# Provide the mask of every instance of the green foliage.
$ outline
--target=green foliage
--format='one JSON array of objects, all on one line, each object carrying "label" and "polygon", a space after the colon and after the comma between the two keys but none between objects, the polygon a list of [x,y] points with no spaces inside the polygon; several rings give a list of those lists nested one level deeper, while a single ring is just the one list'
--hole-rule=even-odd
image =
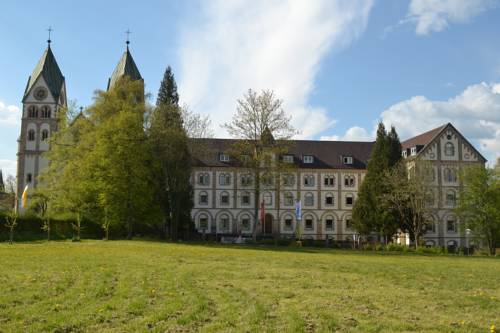
[{"label": "green foliage", "polygon": [[401,159],[401,145],[398,136],[394,127],[387,134],[384,124],[380,121],[377,131],[377,137],[367,167],[367,173],[358,193],[358,197],[355,203],[353,211],[353,220],[354,228],[359,232],[363,234],[368,234],[373,231],[377,231],[382,236],[388,239],[397,231],[398,227],[397,219],[394,213],[383,208],[382,204],[384,197],[390,190],[384,178],[384,173],[388,170],[396,165]]},{"label": "green foliage", "polygon": [[173,72],[170,66],[168,66],[164,74],[164,76],[160,86],[156,103],[157,106],[166,105],[178,107],[179,95],[177,91],[177,87]]},{"label": "green foliage", "polygon": [[496,251],[496,247],[500,242],[500,172],[479,165],[477,166],[470,166],[461,172],[460,178],[464,185],[461,189],[459,202],[456,211],[464,223],[465,227],[471,229],[473,237],[486,244],[491,255],[495,255]]}]

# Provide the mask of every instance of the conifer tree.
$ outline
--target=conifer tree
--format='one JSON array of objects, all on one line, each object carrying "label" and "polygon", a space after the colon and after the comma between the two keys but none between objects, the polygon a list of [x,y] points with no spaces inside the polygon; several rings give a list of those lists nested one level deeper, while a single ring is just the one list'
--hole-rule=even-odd
[{"label": "conifer tree", "polygon": [[192,228],[191,214],[193,190],[189,180],[191,175],[191,157],[189,151],[189,139],[183,126],[182,111],[178,104],[179,97],[174,76],[169,66],[166,71],[158,93],[157,104],[152,113],[149,131],[149,138],[152,147],[154,159],[154,173],[158,175],[156,195],[164,214],[165,224],[165,230],[173,240],[177,240],[180,233],[187,237]]},{"label": "conifer tree", "polygon": [[401,158],[401,145],[394,126],[388,134],[384,125],[381,121],[378,126],[376,140],[367,167],[367,173],[358,193],[358,198],[355,203],[353,211],[353,222],[356,230],[361,233],[366,235],[374,231],[376,231],[386,240],[396,232],[398,226],[396,218],[393,213],[384,209],[382,203],[385,195],[390,189],[384,179],[384,173],[391,168],[396,165]]},{"label": "conifer tree", "polygon": [[0,193],[4,193],[5,191],[5,187],[3,177],[2,171],[0,168]]}]

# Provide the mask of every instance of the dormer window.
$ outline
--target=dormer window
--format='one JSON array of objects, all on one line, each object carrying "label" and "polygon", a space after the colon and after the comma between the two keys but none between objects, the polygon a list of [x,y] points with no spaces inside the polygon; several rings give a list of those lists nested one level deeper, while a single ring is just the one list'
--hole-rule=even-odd
[{"label": "dormer window", "polygon": [[353,160],[352,156],[343,156],[343,164],[344,164],[348,165],[353,164]]},{"label": "dormer window", "polygon": [[311,155],[304,155],[303,158],[303,162],[308,164],[312,164],[314,161],[314,157]]},{"label": "dormer window", "polygon": [[293,155],[284,155],[282,158],[284,163],[293,163],[294,161]]},{"label": "dormer window", "polygon": [[417,148],[416,147],[412,147],[411,150],[411,154],[412,156],[417,154]]},{"label": "dormer window", "polygon": [[229,162],[230,159],[228,154],[220,153],[219,156],[219,161],[224,162]]}]

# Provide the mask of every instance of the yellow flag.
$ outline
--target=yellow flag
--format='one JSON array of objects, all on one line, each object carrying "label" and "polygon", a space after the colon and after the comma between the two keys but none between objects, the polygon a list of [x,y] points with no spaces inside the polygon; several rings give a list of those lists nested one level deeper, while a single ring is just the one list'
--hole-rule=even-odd
[{"label": "yellow flag", "polygon": [[22,194],[22,198],[21,196],[22,202],[22,207],[25,208],[27,203],[28,195],[28,186],[27,184]]}]

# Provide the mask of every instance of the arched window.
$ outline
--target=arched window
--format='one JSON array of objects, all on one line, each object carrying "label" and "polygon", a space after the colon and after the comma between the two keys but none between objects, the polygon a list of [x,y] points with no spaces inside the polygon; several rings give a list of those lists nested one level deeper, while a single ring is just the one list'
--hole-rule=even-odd
[{"label": "arched window", "polygon": [[205,173],[199,173],[198,176],[198,184],[201,185],[205,185],[203,186],[209,185],[210,179],[210,177],[208,173],[204,172]]},{"label": "arched window", "polygon": [[446,205],[449,206],[454,207],[456,204],[456,195],[455,191],[451,190],[448,190],[446,193]]},{"label": "arched window", "polygon": [[294,204],[294,197],[292,193],[290,192],[285,192],[284,197],[284,202],[285,206],[293,206]]},{"label": "arched window", "polygon": [[51,116],[51,110],[49,106],[45,105],[41,107],[41,118],[50,118]]},{"label": "arched window", "polygon": [[263,200],[266,206],[268,206],[272,205],[272,194],[269,192],[265,192],[263,195]]},{"label": "arched window", "polygon": [[221,192],[220,197],[220,204],[224,206],[230,205],[229,204],[229,193],[224,191],[225,192]]},{"label": "arched window", "polygon": [[334,231],[335,227],[335,220],[333,216],[327,216],[325,220],[325,231]]},{"label": "arched window", "polygon": [[34,105],[30,105],[28,109],[28,117],[31,118],[37,118],[38,116],[38,107]]},{"label": "arched window", "polygon": [[327,193],[325,199],[325,204],[329,206],[335,205],[334,204],[334,198],[333,194],[329,193]]},{"label": "arched window", "polygon": [[201,214],[198,221],[199,230],[204,231],[208,230],[209,228],[208,222],[208,218],[206,214]]},{"label": "arched window", "polygon": [[444,169],[444,178],[446,182],[456,182],[457,178],[456,170],[451,168],[448,168]]},{"label": "arched window", "polygon": [[454,156],[455,152],[455,148],[453,144],[454,143],[448,142],[445,145],[445,147],[444,152],[446,156]]},{"label": "arched window", "polygon": [[311,193],[309,192],[305,194],[305,201],[304,205],[307,206],[313,206],[314,204],[314,195]]},{"label": "arched window", "polygon": [[42,141],[44,141],[48,139],[49,137],[49,131],[47,129],[43,129],[45,130],[42,130]]},{"label": "arched window", "polygon": [[304,229],[307,230],[314,230],[314,221],[312,217],[311,216],[307,216],[304,221]]},{"label": "arched window", "polygon": [[354,187],[355,185],[355,177],[352,175],[348,175],[344,176],[344,186],[347,187]]},{"label": "arched window", "polygon": [[231,185],[231,175],[228,173],[221,173],[219,176],[219,184],[223,186],[230,185]]},{"label": "arched window", "polygon": [[251,220],[249,216],[247,215],[243,215],[243,217],[241,219],[241,230],[246,232],[251,231]]},{"label": "arched window", "polygon": [[449,232],[456,232],[457,230],[457,224],[454,218],[453,217],[449,217],[446,222],[447,230]]},{"label": "arched window", "polygon": [[229,232],[230,230],[230,223],[229,216],[225,214],[222,214],[219,220],[219,232]]},{"label": "arched window", "polygon": [[309,187],[315,186],[315,176],[311,174],[304,176],[304,186]]},{"label": "arched window", "polygon": [[286,231],[292,231],[293,229],[293,217],[290,215],[286,215],[288,216],[285,216],[283,228]]},{"label": "arched window", "polygon": [[35,141],[35,130],[31,129],[28,132],[28,141]]},{"label": "arched window", "polygon": [[202,205],[208,205],[208,193],[204,191],[202,191],[201,193],[200,191],[199,198],[199,204]]}]

